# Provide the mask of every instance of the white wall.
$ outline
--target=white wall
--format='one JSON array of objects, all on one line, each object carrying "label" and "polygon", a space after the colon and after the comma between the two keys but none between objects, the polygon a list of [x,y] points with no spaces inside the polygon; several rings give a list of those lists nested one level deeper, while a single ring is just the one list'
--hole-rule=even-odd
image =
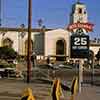
[{"label": "white wall", "polygon": [[10,31],[6,32],[4,36],[0,35],[1,39],[1,42],[3,38],[4,39],[8,38],[12,40],[13,42],[13,49],[14,47],[15,51],[18,51],[18,32],[15,31],[11,32],[13,31]]},{"label": "white wall", "polygon": [[[50,55],[56,55],[56,44],[57,40],[62,39],[64,39],[66,42],[66,55],[69,56],[70,54],[70,33],[67,32],[69,31],[62,29],[56,29],[54,30],[45,32],[45,34],[43,35],[39,35],[42,33],[36,32],[32,32],[32,36],[31,37],[33,41],[34,49],[38,54],[47,56]],[[3,37],[0,33],[0,45],[1,47],[2,38],[5,38],[3,39],[7,38],[11,39],[13,42],[13,48],[18,52],[21,54],[22,52],[23,51],[19,51],[19,47],[18,36],[19,32],[13,31],[8,31]],[[98,44],[98,46],[94,45],[95,46],[90,46],[90,50],[91,50],[95,53],[93,54],[97,54],[98,51],[100,47]],[[24,43],[26,39],[27,41],[27,31],[23,39],[23,41]],[[23,48],[25,49],[25,45],[20,44],[20,50]],[[38,38],[34,37],[37,36],[38,36]]]},{"label": "white wall", "polygon": [[99,50],[100,46],[90,46],[90,51],[91,49],[94,53],[95,56]]},{"label": "white wall", "polygon": [[57,29],[55,30],[49,31],[45,33],[45,56],[52,55],[56,55],[56,44],[57,40],[62,39],[64,39],[66,42],[66,53],[68,56],[69,52],[69,34],[67,30],[61,29]]}]

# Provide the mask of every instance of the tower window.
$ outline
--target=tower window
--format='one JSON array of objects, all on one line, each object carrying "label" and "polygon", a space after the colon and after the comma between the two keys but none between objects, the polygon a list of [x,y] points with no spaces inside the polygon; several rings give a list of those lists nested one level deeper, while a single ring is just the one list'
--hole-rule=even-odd
[{"label": "tower window", "polygon": [[86,14],[86,11],[84,11],[84,14]]},{"label": "tower window", "polygon": [[78,11],[79,14],[82,14],[82,8],[79,8]]}]

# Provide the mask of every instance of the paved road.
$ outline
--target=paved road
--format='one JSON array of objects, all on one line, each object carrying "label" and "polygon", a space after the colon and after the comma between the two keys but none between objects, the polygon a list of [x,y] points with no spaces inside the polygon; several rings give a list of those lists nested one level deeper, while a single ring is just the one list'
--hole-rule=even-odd
[{"label": "paved road", "polygon": [[79,94],[78,95],[75,100],[100,100],[100,87],[88,85],[86,87],[86,85],[82,87],[82,92]]},{"label": "paved road", "polygon": [[[0,94],[0,100],[8,100],[8,99],[12,100],[20,100],[22,93],[23,90],[28,87],[32,88],[34,96],[38,99],[36,100],[51,100],[48,98],[50,98],[49,94],[50,96],[50,91],[51,85],[47,84],[42,84],[35,82],[31,82],[33,83],[28,84],[22,81],[16,80],[9,80],[3,79],[5,80],[0,80],[0,91],[1,89]],[[9,98],[7,99],[5,98]]]},{"label": "paved road", "polygon": [[[32,88],[33,92],[34,97],[35,95],[36,100],[52,100],[50,93],[51,91],[51,84],[48,84],[44,82],[41,83],[40,81],[34,80],[29,84],[26,83],[26,82],[19,79],[0,79],[0,100],[20,100],[22,93],[23,90],[27,87],[28,87]],[[91,87],[91,85],[83,85],[81,94],[78,94],[78,95],[75,100],[100,100],[99,97],[100,99],[100,87],[94,86]],[[76,72],[74,71],[76,70],[64,69],[59,69],[61,70],[56,70],[56,77],[60,77],[60,78],[64,84],[68,84],[66,85],[70,86],[70,84],[72,80],[72,79]],[[60,100],[71,100],[69,99],[70,97],[70,92],[66,91],[63,90],[63,98]],[[45,76],[46,74],[48,78],[47,72],[48,74],[48,70],[44,70],[44,72],[42,69],[42,74],[40,70],[40,72],[37,72],[35,69],[36,74],[35,75],[37,76],[37,73],[39,75],[41,76],[38,76],[39,77],[44,75]],[[49,74],[53,75],[52,74],[51,71]]]},{"label": "paved road", "polygon": [[[0,79],[0,100],[20,100],[22,93],[23,90],[27,87],[28,87],[32,88],[33,92],[34,97],[35,95],[36,100],[52,100],[50,94],[51,89],[51,85],[46,83],[41,83],[40,81],[36,81],[36,80],[32,82],[29,84],[26,83],[20,80],[16,80]],[[100,100],[100,87],[88,85],[86,84],[82,86],[82,92],[79,94],[78,95],[75,100]],[[63,92],[63,98],[60,100],[70,100],[70,92],[64,91]]]}]

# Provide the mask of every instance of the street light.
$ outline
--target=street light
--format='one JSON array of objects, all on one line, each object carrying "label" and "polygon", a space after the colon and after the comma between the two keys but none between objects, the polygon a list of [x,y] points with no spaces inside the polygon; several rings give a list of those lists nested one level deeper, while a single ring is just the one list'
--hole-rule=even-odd
[{"label": "street light", "polygon": [[32,0],[28,0],[28,42],[27,55],[27,83],[29,83],[31,78],[31,55],[32,51],[31,42],[31,29],[32,15]]}]

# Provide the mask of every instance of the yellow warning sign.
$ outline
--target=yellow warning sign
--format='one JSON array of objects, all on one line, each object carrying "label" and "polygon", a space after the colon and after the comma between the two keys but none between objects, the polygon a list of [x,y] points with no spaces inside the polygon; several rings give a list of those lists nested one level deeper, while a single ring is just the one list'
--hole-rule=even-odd
[{"label": "yellow warning sign", "polygon": [[72,95],[73,95],[77,94],[78,90],[78,78],[76,77],[74,77],[72,83],[71,87],[71,91]]},{"label": "yellow warning sign", "polygon": [[32,94],[32,89],[30,88],[25,88],[25,89],[22,96],[21,100],[35,100],[34,96]]},{"label": "yellow warning sign", "polygon": [[60,96],[62,95],[62,92],[60,80],[56,79],[53,81],[52,92],[52,100],[60,100]]},{"label": "yellow warning sign", "polygon": [[74,96],[78,93],[78,77],[74,77],[72,81],[71,90],[71,95],[70,100],[74,100]]}]

